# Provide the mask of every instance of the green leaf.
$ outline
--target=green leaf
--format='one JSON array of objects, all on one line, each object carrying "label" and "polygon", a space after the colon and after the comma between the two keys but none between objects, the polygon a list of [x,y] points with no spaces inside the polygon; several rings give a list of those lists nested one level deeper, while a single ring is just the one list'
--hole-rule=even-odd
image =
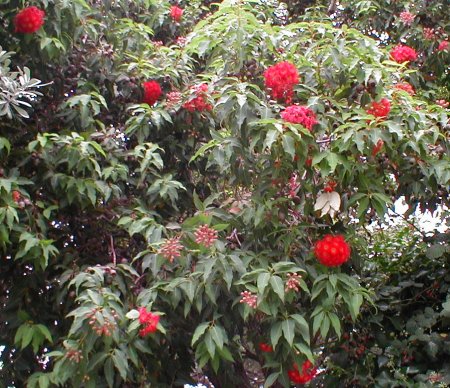
[{"label": "green leaf", "polygon": [[261,295],[265,294],[264,293],[264,291],[269,282],[271,276],[270,273],[266,272],[263,272],[258,275],[257,281],[258,293]]},{"label": "green leaf", "polygon": [[295,150],[295,142],[291,135],[289,134],[284,134],[282,137],[282,143],[284,151],[290,155],[293,160],[294,158],[296,153]]},{"label": "green leaf", "polygon": [[334,330],[340,339],[341,335],[341,324],[339,319],[337,315],[333,313],[329,312],[331,313],[328,313],[328,316],[331,322],[331,324]]},{"label": "green leaf", "polygon": [[211,324],[208,322],[204,322],[197,326],[197,327],[194,332],[191,342],[191,346],[193,346],[199,339],[204,333],[209,326]]},{"label": "green leaf", "polygon": [[104,366],[104,373],[106,380],[107,383],[110,388],[113,388],[114,384],[114,371],[113,362],[111,358],[108,358],[105,363]]},{"label": "green leaf", "polygon": [[125,314],[126,318],[131,319],[137,319],[139,317],[139,313],[138,310],[134,309],[132,310],[130,310],[126,315]]},{"label": "green leaf", "polygon": [[282,329],[285,340],[286,339],[290,346],[292,346],[295,335],[295,321],[291,319],[289,319],[282,322]]},{"label": "green leaf", "polygon": [[280,372],[277,372],[270,374],[267,378],[264,384],[264,388],[267,388],[272,386],[277,380],[280,375]]},{"label": "green leaf", "polygon": [[115,349],[115,350],[112,356],[113,361],[116,368],[118,370],[121,377],[125,382],[127,377],[128,371],[128,360],[127,356],[123,351],[119,349]]},{"label": "green leaf", "polygon": [[305,318],[302,316],[298,314],[294,314],[290,316],[290,317],[295,320],[296,324],[297,327],[302,337],[305,341],[306,343],[310,344],[310,334],[309,325]]},{"label": "green leaf", "polygon": [[209,331],[211,334],[212,338],[216,344],[219,349],[222,349],[224,345],[225,335],[224,331],[223,330],[220,326],[216,325],[214,325],[210,327]]},{"label": "green leaf", "polygon": [[285,291],[284,284],[282,278],[276,275],[275,275],[270,278],[270,283],[274,292],[278,295],[282,302],[283,301],[284,303]]},{"label": "green leaf", "polygon": [[205,336],[204,339],[208,352],[212,360],[214,358],[215,354],[215,350],[216,346],[214,345],[214,341],[212,338],[211,332],[209,331],[208,331]]},{"label": "green leaf", "polygon": [[282,334],[282,329],[281,322],[275,322],[272,326],[270,331],[271,343],[273,347],[274,348],[275,348]]}]

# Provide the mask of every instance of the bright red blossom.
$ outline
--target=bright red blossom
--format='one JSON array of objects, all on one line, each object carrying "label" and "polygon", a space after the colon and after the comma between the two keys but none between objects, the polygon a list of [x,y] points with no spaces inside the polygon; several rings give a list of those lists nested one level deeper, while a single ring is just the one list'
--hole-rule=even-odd
[{"label": "bright red blossom", "polygon": [[404,11],[400,13],[400,18],[404,24],[410,26],[414,20],[415,17],[416,16],[408,11]]},{"label": "bright red blossom", "polygon": [[298,124],[302,125],[310,131],[312,131],[313,126],[318,123],[315,113],[309,108],[305,106],[292,105],[288,107],[281,113],[281,117],[286,121],[290,123]]},{"label": "bright red blossom", "polygon": [[344,263],[349,259],[351,251],[350,247],[345,240],[343,236],[339,235],[335,236],[330,235],[326,235],[324,238],[316,243],[314,248],[314,252],[319,262],[324,265],[330,267],[334,267],[339,266]]},{"label": "bright red blossom", "polygon": [[264,72],[265,86],[270,89],[272,98],[279,100],[284,100],[288,103],[291,103],[293,95],[293,88],[299,81],[299,76],[296,67],[292,63],[285,61],[287,62],[282,62],[270,67]]},{"label": "bright red blossom", "polygon": [[438,47],[438,50],[441,51],[447,50],[449,45],[449,41],[444,40],[446,41],[441,41]]},{"label": "bright red blossom", "polygon": [[154,333],[157,329],[157,326],[159,322],[160,318],[160,316],[147,311],[146,307],[142,307],[138,309],[139,313],[139,322],[144,326],[139,332],[140,337],[144,337],[150,333]]},{"label": "bright red blossom", "polygon": [[411,95],[413,95],[415,94],[415,90],[414,89],[410,84],[406,82],[401,82],[403,83],[399,83],[394,86],[395,89],[404,91]]},{"label": "bright red blossom", "polygon": [[21,197],[21,195],[19,191],[14,190],[12,193],[12,197],[14,202],[18,203]]},{"label": "bright red blossom", "polygon": [[208,103],[208,94],[207,96],[208,88],[208,84],[202,84],[196,86],[193,88],[195,92],[196,97],[190,100],[183,104],[183,108],[191,112],[198,111],[200,112],[205,110],[210,112],[212,109],[212,105]]},{"label": "bright red blossom", "polygon": [[390,54],[392,59],[393,59],[398,63],[402,63],[408,61],[415,61],[417,58],[417,52],[412,48],[408,46],[399,44],[391,50]]},{"label": "bright red blossom", "polygon": [[171,7],[170,11],[170,15],[173,20],[177,22],[180,22],[184,11],[183,9],[175,5]]},{"label": "bright red blossom", "polygon": [[298,367],[295,363],[293,367],[295,369],[288,370],[288,376],[291,381],[295,384],[304,384],[310,381],[316,376],[317,372],[317,368],[313,367],[313,364],[308,360],[302,364],[302,369],[301,373],[299,372]]},{"label": "bright red blossom", "polygon": [[23,9],[14,17],[15,32],[20,33],[30,34],[35,32],[41,28],[44,23],[45,12],[42,10],[34,6]]},{"label": "bright red blossom", "polygon": [[388,115],[390,111],[390,103],[388,99],[387,98],[383,98],[380,102],[376,102],[376,101],[372,102],[371,106],[367,109],[367,113],[373,115],[377,118],[381,119],[385,119]]},{"label": "bright red blossom", "polygon": [[143,90],[144,88],[143,98],[142,102],[147,104],[151,106],[153,106],[160,97],[162,93],[162,92],[161,88],[158,82],[154,81],[148,81],[143,83]]},{"label": "bright red blossom", "polygon": [[270,345],[266,343],[259,343],[259,349],[263,352],[264,352],[268,353],[273,352],[273,347]]}]

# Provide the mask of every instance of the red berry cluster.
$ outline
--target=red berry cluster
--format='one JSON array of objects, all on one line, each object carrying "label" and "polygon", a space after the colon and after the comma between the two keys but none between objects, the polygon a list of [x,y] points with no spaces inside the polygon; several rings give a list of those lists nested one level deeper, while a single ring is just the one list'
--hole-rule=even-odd
[{"label": "red berry cluster", "polygon": [[339,235],[338,236],[326,235],[322,240],[318,241],[315,245],[314,252],[317,258],[320,263],[326,266],[331,267],[339,266],[344,263],[349,259],[351,251],[350,247],[345,240],[343,236]]},{"label": "red berry cluster", "polygon": [[161,87],[160,86],[158,82],[154,81],[148,81],[143,83],[143,92],[144,90],[142,102],[147,104],[151,106],[153,106],[160,97],[162,93]]},{"label": "red berry cluster", "polygon": [[312,380],[317,374],[317,370],[309,360],[306,360],[302,365],[302,371],[300,372],[297,365],[295,363],[293,366],[294,369],[288,370],[288,376],[291,381],[295,384],[304,384]]},{"label": "red berry cluster", "polygon": [[139,335],[142,337],[146,337],[149,333],[153,333],[157,330],[157,326],[159,322],[160,318],[160,316],[148,311],[145,307],[142,307],[138,309],[139,313],[139,321],[142,326],[143,324],[143,328],[139,331]]},{"label": "red berry cluster", "polygon": [[409,83],[405,82],[401,82],[403,83],[398,83],[393,87],[397,90],[401,90],[406,92],[411,95],[415,95],[415,91],[413,87]]},{"label": "red berry cluster", "polygon": [[194,233],[194,234],[196,238],[196,243],[203,245],[208,248],[208,247],[212,246],[217,239],[218,238],[218,234],[217,230],[214,229],[205,224],[197,228],[197,229]]},{"label": "red berry cluster", "polygon": [[171,19],[177,22],[180,22],[182,18],[182,15],[184,10],[181,8],[175,5],[171,7],[170,12]]},{"label": "red berry cluster", "polygon": [[257,295],[253,294],[249,291],[244,291],[242,292],[241,293],[241,298],[240,303],[244,303],[248,305],[248,306],[252,308],[256,308],[257,304]]},{"label": "red berry cluster", "polygon": [[180,244],[180,237],[174,237],[166,240],[165,241],[162,245],[158,253],[162,255],[163,257],[167,259],[172,263],[176,257],[178,257],[182,254],[180,253],[184,246]]},{"label": "red berry cluster", "polygon": [[287,275],[287,279],[285,285],[285,292],[289,292],[291,290],[295,290],[293,291],[298,292],[300,289],[300,283],[301,275],[300,275],[296,273],[288,273]]},{"label": "red berry cluster", "polygon": [[45,12],[42,10],[34,6],[23,9],[14,17],[15,32],[20,33],[30,34],[35,32],[40,29],[44,22]]},{"label": "red berry cluster", "polygon": [[82,352],[79,350],[71,348],[72,349],[68,349],[65,355],[66,358],[76,363],[80,363],[83,358]]},{"label": "red berry cluster", "polygon": [[265,86],[270,89],[272,98],[279,100],[285,100],[288,104],[292,102],[293,92],[293,88],[299,81],[299,75],[295,66],[291,63],[286,61],[287,62],[282,62],[270,67],[264,72]]},{"label": "red berry cluster", "polygon": [[310,131],[312,131],[313,126],[318,123],[315,113],[309,108],[305,106],[292,105],[288,107],[281,113],[281,117],[286,121],[290,123],[298,124],[302,125]]},{"label": "red berry cluster", "polygon": [[201,112],[202,111],[208,111],[212,110],[212,105],[208,103],[208,94],[207,96],[208,88],[208,84],[202,84],[194,87],[196,97],[190,100],[183,104],[183,108],[184,108],[191,112],[197,111]]},{"label": "red berry cluster", "polygon": [[383,98],[380,102],[373,101],[370,106],[367,110],[367,113],[372,115],[379,119],[385,119],[388,115],[390,111],[391,106],[389,101],[387,98]]},{"label": "red berry cluster", "polygon": [[[104,335],[108,337],[112,335],[112,333],[116,327],[116,320],[112,321],[107,317],[101,313],[101,309],[99,308],[93,308],[87,316],[89,318],[89,322],[88,322],[92,329],[96,334],[100,336]],[[118,314],[112,309],[111,314],[113,315],[114,319],[118,319]],[[97,313],[101,314],[101,317],[97,317]]]},{"label": "red berry cluster", "polygon": [[410,47],[405,45],[399,44],[391,50],[390,54],[392,59],[396,61],[398,63],[402,63],[408,61],[415,61],[417,58],[417,53],[414,49]]}]

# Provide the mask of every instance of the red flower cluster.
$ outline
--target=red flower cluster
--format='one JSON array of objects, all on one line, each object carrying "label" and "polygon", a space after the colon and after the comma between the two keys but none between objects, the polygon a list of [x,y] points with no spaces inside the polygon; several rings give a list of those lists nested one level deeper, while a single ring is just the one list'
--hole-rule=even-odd
[{"label": "red flower cluster", "polygon": [[157,326],[159,322],[160,318],[160,316],[147,311],[146,307],[142,307],[138,309],[139,313],[139,322],[144,326],[139,332],[140,337],[144,337],[150,333],[154,333],[157,329]]},{"label": "red flower cluster", "polygon": [[180,22],[182,17],[183,11],[185,11],[181,8],[175,5],[171,7],[170,12],[171,19],[177,22]]},{"label": "red flower cluster", "polygon": [[387,98],[383,98],[380,102],[376,102],[376,101],[372,102],[371,106],[367,109],[367,114],[371,114],[377,118],[381,119],[385,119],[388,115],[390,111],[390,103],[388,99]]},{"label": "red flower cluster", "polygon": [[201,226],[195,231],[196,243],[201,244],[208,248],[208,247],[212,246],[217,239],[218,238],[218,234],[217,230],[214,229],[205,224]]},{"label": "red flower cluster", "polygon": [[313,126],[318,123],[315,113],[309,108],[305,106],[291,105],[284,110],[281,114],[281,117],[286,121],[290,123],[298,124],[302,125],[310,131],[312,131]]},{"label": "red flower cluster", "polygon": [[40,29],[44,22],[45,12],[42,10],[34,6],[23,9],[14,17],[15,32],[20,33],[24,33],[28,34],[33,33]]},{"label": "red flower cluster", "polygon": [[339,235],[338,236],[326,235],[322,240],[318,241],[315,245],[314,252],[317,258],[320,263],[326,266],[331,267],[339,266],[344,263],[349,259],[351,251],[350,247],[345,240],[343,236]]},{"label": "red flower cluster", "polygon": [[285,285],[285,292],[290,292],[288,291],[293,290],[297,293],[300,289],[300,283],[301,275],[299,275],[296,273],[287,273],[287,279]]},{"label": "red flower cluster", "polygon": [[291,63],[286,61],[287,62],[282,62],[270,67],[264,72],[265,86],[270,89],[272,98],[279,100],[284,99],[288,104],[292,102],[293,92],[293,88],[299,81],[299,75],[295,66]]},{"label": "red flower cluster", "polygon": [[324,188],[324,192],[329,193],[334,192],[337,185],[336,181],[330,180]]},{"label": "red flower cluster", "polygon": [[394,86],[395,89],[404,91],[411,95],[414,95],[415,93],[415,91],[413,87],[409,83],[405,82],[401,83],[399,83]]},{"label": "red flower cluster", "polygon": [[162,92],[161,88],[158,82],[154,81],[148,81],[143,83],[143,87],[144,91],[143,98],[142,102],[149,104],[147,105],[153,106],[160,97],[162,93]]},{"label": "red flower cluster", "polygon": [[398,63],[402,63],[408,61],[415,61],[417,58],[417,52],[412,48],[408,46],[399,44],[391,50],[390,54],[392,59],[393,59]]},{"label": "red flower cluster", "polygon": [[308,360],[303,363],[302,368],[302,372],[300,373],[296,364],[293,365],[294,369],[288,370],[288,376],[291,381],[295,384],[304,384],[310,381],[316,376],[317,372],[317,368],[313,367],[312,363]]},{"label": "red flower cluster", "polygon": [[207,84],[202,84],[194,87],[196,97],[187,102],[183,104],[183,108],[184,108],[191,112],[198,111],[200,112],[205,110],[208,111],[212,110],[212,105],[207,102],[207,98],[208,86]]},{"label": "red flower cluster", "polygon": [[400,18],[404,24],[410,26],[414,20],[415,17],[416,16],[408,11],[404,11],[400,13]]},{"label": "red flower cluster", "polygon": [[438,47],[439,52],[440,51],[444,51],[447,50],[447,49],[449,45],[449,41],[445,40],[443,41],[441,41]]},{"label": "red flower cluster", "polygon": [[264,352],[268,353],[273,352],[273,347],[270,345],[266,343],[259,343],[259,349],[263,352]]},{"label": "red flower cluster", "polygon": [[183,249],[183,245],[180,244],[180,237],[174,237],[166,240],[162,245],[158,253],[160,254],[171,262],[177,257],[181,256],[181,250]]}]

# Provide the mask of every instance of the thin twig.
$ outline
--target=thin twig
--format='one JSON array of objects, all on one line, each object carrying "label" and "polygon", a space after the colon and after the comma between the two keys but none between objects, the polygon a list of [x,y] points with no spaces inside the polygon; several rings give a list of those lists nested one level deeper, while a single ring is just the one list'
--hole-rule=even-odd
[{"label": "thin twig", "polygon": [[110,248],[113,260],[113,266],[115,267],[117,263],[117,258],[115,250],[114,243],[112,235],[110,235]]}]

